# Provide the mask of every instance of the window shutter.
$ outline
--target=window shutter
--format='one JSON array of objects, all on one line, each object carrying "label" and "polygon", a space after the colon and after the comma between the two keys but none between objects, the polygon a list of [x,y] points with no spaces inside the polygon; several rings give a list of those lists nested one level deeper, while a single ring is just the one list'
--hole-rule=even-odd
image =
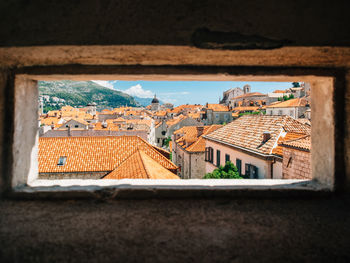
[{"label": "window shutter", "polygon": [[209,149],[207,146],[205,149],[205,161],[208,161],[209,159]]},{"label": "window shutter", "polygon": [[216,151],[217,155],[217,167],[221,166],[220,165],[220,153],[221,155],[220,150],[218,150]]},{"label": "window shutter", "polygon": [[242,163],[240,159],[236,159],[236,166],[239,174],[241,177],[241,169]]},{"label": "window shutter", "polygon": [[229,154],[225,154],[225,164],[230,161],[230,155]]}]

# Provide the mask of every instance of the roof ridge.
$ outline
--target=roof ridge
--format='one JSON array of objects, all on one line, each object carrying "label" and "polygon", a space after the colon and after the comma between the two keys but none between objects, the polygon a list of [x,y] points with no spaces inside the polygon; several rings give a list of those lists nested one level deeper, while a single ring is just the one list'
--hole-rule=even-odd
[{"label": "roof ridge", "polygon": [[295,141],[307,138],[307,137],[311,137],[311,135],[307,135],[297,138],[286,141],[282,141],[281,144]]}]

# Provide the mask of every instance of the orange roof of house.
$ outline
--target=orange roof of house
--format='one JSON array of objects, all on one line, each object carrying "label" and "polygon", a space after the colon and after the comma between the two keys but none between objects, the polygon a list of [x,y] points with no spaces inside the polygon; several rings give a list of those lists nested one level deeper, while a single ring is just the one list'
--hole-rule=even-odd
[{"label": "orange roof of house", "polygon": [[285,146],[294,148],[306,151],[310,151],[311,149],[311,137],[310,135],[306,135],[306,136],[301,137],[288,140],[284,140],[281,144],[281,146]]},{"label": "orange roof of house", "polygon": [[[282,133],[297,133],[307,135],[311,133],[310,127],[288,116],[255,115],[244,115],[219,129],[205,136],[208,139],[232,145],[262,154],[271,154],[273,149],[277,146],[277,141]],[[270,140],[263,142],[263,132],[270,132]]]},{"label": "orange roof of house", "polygon": [[286,93],[286,91],[284,90],[277,90],[273,91],[273,93]]},{"label": "orange roof of house", "polygon": [[289,99],[289,100],[278,103],[275,103],[268,106],[265,107],[267,108],[280,108],[293,107],[297,107],[306,106],[307,102],[306,99],[302,98],[296,98],[294,99]]},{"label": "orange roof of house", "polygon": [[200,112],[195,112],[197,113],[189,113],[188,116],[194,119],[196,119],[200,118]]},{"label": "orange roof of house", "polygon": [[229,110],[228,106],[220,104],[209,104],[205,107],[208,109],[210,109],[214,111],[229,111]]},{"label": "orange roof of house", "polygon": [[298,139],[306,136],[304,135],[306,134],[298,133],[288,132],[284,137],[280,136],[277,143],[278,144],[274,149],[273,147],[272,153],[281,156],[283,155],[283,150],[281,145],[283,142]]},{"label": "orange roof of house", "polygon": [[145,152],[140,150],[138,150],[134,153],[110,173],[102,179],[126,179],[124,178],[133,179],[180,179],[179,177],[161,165],[151,157]]},{"label": "orange roof of house", "polygon": [[[79,172],[93,172],[102,171],[109,172],[114,170],[132,155],[139,150],[144,152],[162,166],[171,171],[176,172],[177,166],[155,149],[148,142],[137,136],[104,136],[94,137],[90,136],[88,137],[43,137],[39,138],[39,173],[56,173]],[[67,157],[65,165],[61,166],[57,165],[58,161],[61,156]]]},{"label": "orange roof of house", "polygon": [[248,97],[255,96],[264,96],[266,95],[259,92],[251,92],[253,93],[248,93],[232,98],[235,99]]},{"label": "orange roof of house", "polygon": [[176,107],[169,111],[171,113],[178,113],[187,109],[190,110],[197,110],[202,108],[204,106],[200,105],[196,105],[186,104],[182,104],[184,105],[180,105]]},{"label": "orange roof of house", "polygon": [[176,124],[183,120],[183,119],[187,118],[187,117],[183,115],[179,115],[179,116],[173,119],[168,119],[170,120],[166,121],[167,126],[171,126]]},{"label": "orange roof of house", "polygon": [[168,111],[163,110],[165,111],[158,111],[153,115],[158,116],[166,116],[167,112]]},{"label": "orange roof of house", "polygon": [[204,152],[205,150],[205,140],[202,136],[209,134],[214,131],[222,127],[222,125],[212,125],[208,126],[200,126],[204,128],[203,132],[204,133],[199,136],[198,135],[198,126],[187,126],[183,127],[175,132],[173,133],[176,134],[183,134],[183,136],[177,139],[176,142],[177,144],[187,151],[192,152]]},{"label": "orange roof of house", "polygon": [[257,106],[238,106],[240,107],[236,107],[231,110],[236,111],[240,111],[238,112],[243,111],[256,111],[260,108]]},{"label": "orange roof of house", "polygon": [[57,125],[60,119],[61,118],[55,117],[48,117],[44,118],[40,118],[40,120],[41,124],[51,126],[49,125],[55,124],[53,125]]},{"label": "orange roof of house", "polygon": [[118,131],[120,130],[118,125],[117,125],[113,123],[107,122],[107,128],[103,127],[102,122],[98,122],[94,124],[94,130],[105,130]]}]

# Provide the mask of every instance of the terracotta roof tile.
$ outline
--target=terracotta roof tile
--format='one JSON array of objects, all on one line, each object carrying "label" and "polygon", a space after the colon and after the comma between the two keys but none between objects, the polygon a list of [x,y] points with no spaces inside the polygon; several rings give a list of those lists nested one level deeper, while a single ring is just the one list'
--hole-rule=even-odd
[{"label": "terracotta roof tile", "polygon": [[310,151],[311,149],[311,136],[309,135],[305,135],[307,136],[300,137],[295,139],[285,140],[281,143],[281,146],[285,146],[295,148],[302,150]]},{"label": "terracotta roof tile", "polygon": [[205,107],[208,109],[210,109],[214,111],[229,111],[229,110],[228,106],[220,104],[209,104]]},{"label": "terracotta roof tile", "polygon": [[[273,149],[277,146],[277,141],[282,133],[297,133],[307,135],[311,133],[310,127],[301,123],[294,119],[288,116],[255,115],[245,115],[235,120],[230,123],[206,136],[206,138],[229,144],[262,154],[271,154]],[[270,140],[263,142],[263,132],[270,132]]]},{"label": "terracotta roof tile", "polygon": [[202,135],[198,136],[198,126],[187,126],[183,127],[175,132],[173,133],[176,134],[182,134],[184,135],[177,139],[176,143],[184,149],[185,149],[190,152],[204,152],[205,150],[205,140],[202,136],[209,134],[214,131],[224,126],[220,125],[211,125],[209,126],[202,126],[204,130]]},{"label": "terracotta roof tile", "polygon": [[295,98],[297,99],[292,99],[278,103],[272,104],[268,106],[265,107],[267,108],[278,108],[295,107],[306,106],[307,102],[307,100],[303,98]]},{"label": "terracotta roof tile", "polygon": [[126,179],[124,178],[133,179],[180,179],[179,177],[165,168],[156,161],[145,152],[140,150],[138,150],[128,158],[110,173],[102,179]]},{"label": "terracotta roof tile", "polygon": [[[85,172],[90,171],[112,171],[138,150],[143,151],[168,170],[175,171],[177,168],[173,163],[152,147],[149,143],[137,136],[102,136],[98,137],[71,137],[39,138],[39,173]],[[66,164],[62,166],[57,165],[59,157],[67,156]]]}]

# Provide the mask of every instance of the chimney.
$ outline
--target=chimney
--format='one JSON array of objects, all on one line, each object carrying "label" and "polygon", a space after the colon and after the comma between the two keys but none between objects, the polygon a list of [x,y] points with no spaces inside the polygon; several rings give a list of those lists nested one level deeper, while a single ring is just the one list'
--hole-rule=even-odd
[{"label": "chimney", "polygon": [[204,132],[204,126],[197,126],[197,137],[200,137]]},{"label": "chimney", "polygon": [[271,133],[267,131],[266,130],[263,134],[263,141],[264,143],[268,141],[271,137]]}]

